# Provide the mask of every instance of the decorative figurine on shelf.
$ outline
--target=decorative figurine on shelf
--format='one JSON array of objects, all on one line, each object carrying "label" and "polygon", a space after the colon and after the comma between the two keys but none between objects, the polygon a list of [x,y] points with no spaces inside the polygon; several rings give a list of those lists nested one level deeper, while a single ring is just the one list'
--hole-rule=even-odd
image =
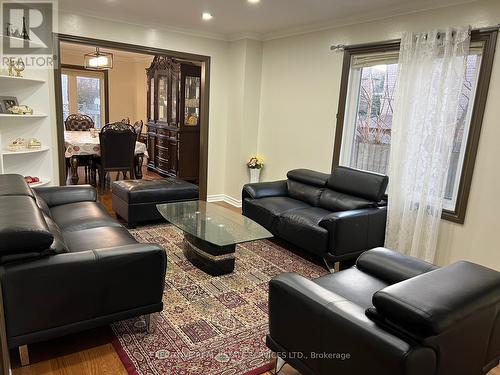
[{"label": "decorative figurine on shelf", "polygon": [[15,105],[13,106],[12,106],[7,109],[11,114],[22,115],[33,115],[33,109],[30,107],[26,105],[21,105],[19,106]]},{"label": "decorative figurine on shelf", "polygon": [[35,138],[31,138],[28,142],[27,148],[30,149],[41,149],[42,145],[41,141]]},{"label": "decorative figurine on shelf", "polygon": [[14,69],[14,60],[11,58],[9,58],[7,62],[8,70],[8,75],[12,77],[13,76],[15,76]]},{"label": "decorative figurine on shelf", "polygon": [[22,138],[17,138],[13,140],[8,144],[8,149],[11,151],[20,151],[26,148],[26,143],[24,139]]},{"label": "decorative figurine on shelf", "polygon": [[16,77],[22,77],[22,73],[25,69],[25,65],[24,61],[20,58],[16,61],[15,62],[13,67],[16,72]]},{"label": "decorative figurine on shelf", "polygon": [[23,17],[23,23],[22,36],[21,34],[22,39],[26,40],[30,40],[29,34],[28,34],[26,26],[26,20],[24,16]]}]

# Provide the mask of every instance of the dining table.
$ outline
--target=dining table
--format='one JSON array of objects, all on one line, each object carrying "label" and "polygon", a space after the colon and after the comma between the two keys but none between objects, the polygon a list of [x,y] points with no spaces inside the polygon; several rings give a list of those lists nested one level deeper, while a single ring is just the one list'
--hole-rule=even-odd
[{"label": "dining table", "polygon": [[[98,131],[92,131],[64,131],[65,149],[65,157],[69,160],[69,164],[71,169],[72,175],[71,179],[74,184],[77,184],[79,180],[78,171],[78,156],[100,156],[100,144]],[[135,148],[135,153],[134,168],[135,178],[142,179],[142,167],[145,155],[148,158],[147,148],[146,144],[141,142],[136,141]]]}]

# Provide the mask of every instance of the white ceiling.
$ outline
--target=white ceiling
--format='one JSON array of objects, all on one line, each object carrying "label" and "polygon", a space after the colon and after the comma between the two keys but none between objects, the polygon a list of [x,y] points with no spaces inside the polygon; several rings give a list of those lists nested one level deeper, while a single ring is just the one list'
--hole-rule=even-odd
[{"label": "white ceiling", "polygon": [[[470,2],[476,0],[262,0],[256,4],[251,4],[244,0],[72,0],[59,0],[59,9],[102,18],[113,19],[152,27],[176,29],[181,31],[228,39],[246,36],[261,38],[270,38],[281,35],[326,27],[331,27],[385,18],[398,15]],[[201,20],[201,13],[208,11],[215,17],[208,22]]]}]

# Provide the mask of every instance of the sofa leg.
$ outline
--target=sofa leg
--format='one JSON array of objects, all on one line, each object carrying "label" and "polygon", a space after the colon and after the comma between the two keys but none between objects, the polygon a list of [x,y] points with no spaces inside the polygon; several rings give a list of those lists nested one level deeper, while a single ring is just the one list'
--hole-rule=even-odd
[{"label": "sofa leg", "polygon": [[147,333],[151,334],[154,333],[155,329],[157,316],[153,313],[149,314],[144,316],[145,320],[146,326],[145,328]]},{"label": "sofa leg", "polygon": [[28,347],[27,345],[23,345],[18,347],[20,359],[21,366],[26,366],[30,364]]},{"label": "sofa leg", "polygon": [[333,263],[325,258],[323,258],[323,260],[326,266],[330,273],[332,273],[332,274],[339,271],[339,269],[340,265],[339,262],[335,262]]},{"label": "sofa leg", "polygon": [[274,375],[278,375],[281,370],[282,370],[286,363],[285,360],[278,356],[276,358],[275,365],[273,373]]}]

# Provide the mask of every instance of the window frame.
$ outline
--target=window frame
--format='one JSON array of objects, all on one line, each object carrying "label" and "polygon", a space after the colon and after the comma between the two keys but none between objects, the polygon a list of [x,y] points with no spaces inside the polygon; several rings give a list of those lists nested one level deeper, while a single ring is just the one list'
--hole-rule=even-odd
[{"label": "window frame", "polygon": [[[104,75],[104,89],[103,93],[104,97],[104,125],[109,124],[109,75],[107,70],[101,71]],[[66,69],[70,70],[87,72],[91,73],[95,73],[95,70],[86,69],[82,66],[69,64],[61,64],[60,74],[63,75]]]},{"label": "window frame", "polygon": [[[460,175],[460,179],[456,202],[454,210],[443,210],[442,219],[460,224],[464,224],[475,164],[490,83],[499,27],[471,30],[471,42],[480,42],[484,44],[481,63],[467,141],[463,163]],[[332,161],[332,170],[339,165],[343,135],[343,129],[348,97],[349,78],[351,67],[351,59],[353,55],[396,51],[400,51],[400,39],[389,41],[349,46],[344,47],[344,51],[341,82],[336,124],[333,156]]]}]

